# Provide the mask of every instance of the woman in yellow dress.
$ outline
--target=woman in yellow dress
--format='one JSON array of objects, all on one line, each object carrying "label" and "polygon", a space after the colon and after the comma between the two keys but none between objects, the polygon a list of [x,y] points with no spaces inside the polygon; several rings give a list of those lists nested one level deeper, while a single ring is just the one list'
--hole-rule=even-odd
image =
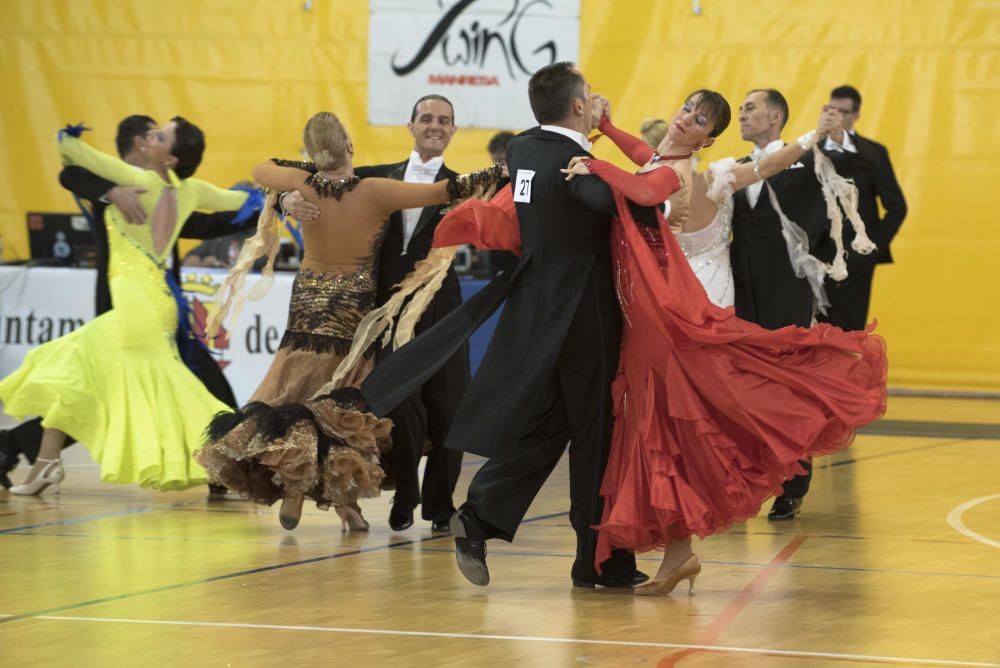
[{"label": "woman in yellow dress", "polygon": [[114,308],[71,333],[31,350],[20,367],[0,382],[0,397],[6,413],[15,417],[41,416],[44,429],[39,456],[25,483],[11,488],[13,494],[37,494],[50,485],[57,486],[65,478],[59,455],[67,434],[85,445],[101,467],[101,481],[138,485],[164,490],[177,490],[206,483],[207,475],[192,457],[212,416],[229,408],[211,395],[180,359],[174,335],[178,327],[178,308],[165,276],[165,264],[185,219],[196,209],[233,210],[248,205],[248,192],[223,190],[191,176],[201,161],[205,137],[196,126],[179,117],[162,129],[150,130],[143,149],[154,168],[142,170],[92,148],[79,139],[82,125],[60,131],[57,145],[66,165],[78,165],[121,186],[139,186],[147,190],[139,199],[149,215],[143,225],[128,224],[116,206],[107,207],[105,218],[110,248],[109,276]]}]

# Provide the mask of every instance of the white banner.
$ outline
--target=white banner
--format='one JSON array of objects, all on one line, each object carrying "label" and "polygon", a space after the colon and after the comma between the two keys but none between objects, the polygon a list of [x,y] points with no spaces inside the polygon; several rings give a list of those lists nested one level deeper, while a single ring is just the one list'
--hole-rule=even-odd
[{"label": "white banner", "polygon": [[[0,378],[17,368],[29,350],[81,326],[94,317],[96,271],[87,269],[0,267]],[[294,273],[277,273],[275,285],[261,301],[248,301],[240,317],[231,330],[223,328],[216,337],[206,343],[222,367],[240,404],[245,403],[263,378],[276,352],[284,332]],[[212,300],[226,273],[222,270],[200,269],[181,269],[182,285],[193,313],[195,332],[204,339],[204,326],[214,305]]]},{"label": "white banner", "polygon": [[527,97],[527,81],[537,69],[557,61],[578,61],[580,0],[370,0],[368,103],[370,124],[399,125],[408,123],[414,101],[427,94],[440,94],[453,101],[457,126],[522,129],[536,125]]}]

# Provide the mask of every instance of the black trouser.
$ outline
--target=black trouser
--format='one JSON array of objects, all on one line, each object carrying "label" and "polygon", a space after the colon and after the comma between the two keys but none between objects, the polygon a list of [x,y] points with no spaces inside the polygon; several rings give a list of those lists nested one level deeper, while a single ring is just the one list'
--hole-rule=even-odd
[{"label": "black trouser", "polygon": [[847,331],[859,331],[866,327],[869,308],[873,277],[876,265],[872,263],[850,263],[848,267],[848,276],[842,281],[834,281],[828,278],[825,284],[830,303],[827,313],[818,315],[817,319],[822,322],[827,322]]},{"label": "black trouser", "polygon": [[[422,518],[430,521],[448,519],[454,512],[453,495],[461,470],[463,452],[442,447],[458,403],[448,396],[445,376],[440,371],[418,391],[389,414],[394,424],[392,434],[392,447],[384,458],[389,471],[397,483],[393,504],[410,511],[420,504]],[[427,441],[430,445],[421,486],[418,477],[418,465]]]},{"label": "black trouser", "polygon": [[[858,331],[866,328],[875,263],[851,263],[849,267],[848,277],[842,281],[826,280],[825,285],[830,304],[826,314],[817,314],[817,321],[829,323],[846,331]],[[807,470],[807,474],[796,476],[785,483],[783,487],[783,495],[791,497],[804,497],[808,491],[811,480],[812,470],[812,460],[804,460],[800,462]]]},{"label": "black trouser", "polygon": [[800,464],[806,469],[807,473],[803,475],[798,475],[786,481],[783,486],[782,495],[790,497],[804,497],[808,491],[810,485],[812,473],[812,459],[800,460]]},{"label": "black trouser", "polygon": [[[572,578],[593,581],[598,577],[594,564],[597,534],[592,527],[600,522],[603,506],[600,488],[608,458],[611,432],[610,397],[605,393],[606,405],[603,410],[594,401],[595,389],[609,384],[606,379],[597,379],[590,364],[558,363],[538,398],[537,409],[528,422],[524,436],[498,456],[491,458],[476,474],[469,488],[468,500],[462,507],[473,512],[485,527],[488,537],[511,541],[535,497],[561,457],[569,441],[570,487],[570,520],[577,537],[576,557],[572,570]],[[626,550],[615,550],[611,558],[602,565],[602,576],[612,578],[630,576],[635,568],[635,556]]]}]

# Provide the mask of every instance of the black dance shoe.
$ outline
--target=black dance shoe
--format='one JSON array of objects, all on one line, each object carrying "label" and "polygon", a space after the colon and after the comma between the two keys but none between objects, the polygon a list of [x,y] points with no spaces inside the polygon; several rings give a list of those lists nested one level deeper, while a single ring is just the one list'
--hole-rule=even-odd
[{"label": "black dance shoe", "polygon": [[459,569],[470,583],[480,586],[486,586],[490,579],[488,568],[486,562],[486,536],[485,531],[476,518],[469,511],[458,510],[450,519],[450,529],[456,543],[456,558]]},{"label": "black dance shoe", "polygon": [[641,584],[649,580],[649,576],[635,569],[630,575],[619,577],[597,577],[594,581],[575,578],[573,578],[573,586],[579,588],[594,588],[598,586],[602,587],[619,588],[630,588]]},{"label": "black dance shoe", "polygon": [[451,535],[450,521],[450,517],[434,519],[431,524],[431,531],[432,535],[438,536]]},{"label": "black dance shoe", "polygon": [[391,529],[398,532],[403,531],[411,527],[414,521],[414,514],[413,509],[405,510],[394,503],[389,515],[388,522]]},{"label": "black dance shoe", "polygon": [[803,497],[778,496],[775,499],[771,509],[768,514],[768,521],[784,521],[794,519],[799,512],[803,502]]}]

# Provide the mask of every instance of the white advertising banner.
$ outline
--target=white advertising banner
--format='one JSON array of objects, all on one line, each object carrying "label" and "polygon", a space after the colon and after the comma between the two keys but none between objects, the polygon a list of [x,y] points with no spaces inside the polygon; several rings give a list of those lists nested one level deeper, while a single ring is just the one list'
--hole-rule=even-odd
[{"label": "white advertising banner", "polygon": [[[94,317],[96,271],[87,269],[0,267],[0,377],[6,376],[19,366],[24,357],[32,348],[72,331]],[[206,343],[223,369],[241,405],[246,402],[266,373],[283,335],[294,274],[278,272],[275,284],[264,298],[258,301],[248,301],[238,321]],[[206,269],[182,269],[181,283],[192,310],[195,331],[204,339],[204,328],[209,313],[214,309],[213,298],[225,275],[225,271]]]},{"label": "white advertising banner", "polygon": [[368,103],[370,124],[397,125],[409,123],[412,106],[417,99],[432,92],[449,98],[455,106],[456,124],[462,127],[512,128],[521,129],[536,125],[528,103],[527,82],[537,69],[557,61],[578,61],[580,0],[370,0]]}]

